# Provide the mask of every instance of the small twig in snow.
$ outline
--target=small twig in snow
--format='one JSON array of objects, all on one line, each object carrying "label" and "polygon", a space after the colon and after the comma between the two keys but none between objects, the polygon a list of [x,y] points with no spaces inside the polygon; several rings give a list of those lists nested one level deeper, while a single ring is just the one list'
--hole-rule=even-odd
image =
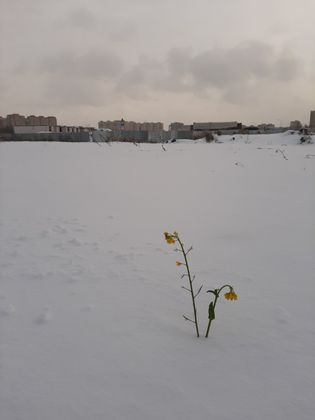
[{"label": "small twig in snow", "polygon": [[195,324],[195,322],[196,321],[192,320],[184,315],[183,314],[183,318],[187,321],[189,321]]},{"label": "small twig in snow", "polygon": [[289,160],[288,159],[284,153],[284,151],[280,149],[276,149],[275,152],[276,153],[281,153],[282,155],[285,160]]}]

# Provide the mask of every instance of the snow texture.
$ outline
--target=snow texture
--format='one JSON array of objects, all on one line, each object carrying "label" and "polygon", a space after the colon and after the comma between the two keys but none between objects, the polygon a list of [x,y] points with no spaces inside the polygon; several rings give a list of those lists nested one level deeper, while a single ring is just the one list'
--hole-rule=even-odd
[{"label": "snow texture", "polygon": [[[178,420],[312,420],[314,413],[314,378],[315,332],[314,323],[315,223],[315,145],[298,145],[298,134],[283,133],[275,135],[220,137],[222,144],[185,141],[165,145],[165,152],[159,144],[111,144],[13,143],[0,143],[1,250],[0,319],[0,420],[159,420],[163,419]],[[164,241],[163,232],[177,230],[187,246],[193,245],[190,260],[196,283],[207,289],[231,282],[239,296],[238,302],[219,301],[209,339],[195,337],[192,324],[183,320],[182,315],[191,316],[191,305],[188,294],[182,289],[181,268],[174,265],[179,256]],[[201,331],[206,332],[208,295],[203,291],[198,298]]]}]

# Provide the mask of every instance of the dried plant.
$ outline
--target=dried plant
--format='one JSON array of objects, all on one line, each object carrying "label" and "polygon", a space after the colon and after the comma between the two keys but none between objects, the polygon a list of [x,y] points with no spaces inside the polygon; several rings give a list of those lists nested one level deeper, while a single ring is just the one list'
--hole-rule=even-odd
[{"label": "dried plant", "polygon": [[[176,261],[176,265],[179,267],[184,267],[186,272],[181,275],[182,279],[187,277],[188,281],[188,287],[182,285],[182,288],[190,294],[192,300],[193,312],[193,320],[184,314],[183,317],[186,321],[192,322],[195,326],[196,333],[197,337],[200,337],[198,319],[197,312],[196,299],[201,291],[203,286],[201,285],[195,294],[194,288],[194,284],[195,276],[192,276],[191,273],[188,260],[188,255],[192,250],[191,245],[186,251],[184,244],[175,230],[173,233],[164,232],[164,236],[167,243],[171,245],[175,245],[177,244],[180,246],[175,248],[175,251],[181,253],[184,261]],[[224,294],[225,298],[232,301],[239,299],[231,285],[226,284],[220,288],[206,291],[215,295],[214,300],[210,302],[208,309],[208,323],[206,332],[205,337],[208,337],[212,321],[215,319],[215,310],[218,299],[223,289],[227,288],[230,290]]]},{"label": "dried plant", "polygon": [[182,286],[183,289],[188,292],[191,296],[193,309],[194,319],[192,319],[183,314],[183,316],[186,321],[189,321],[195,324],[196,334],[198,338],[200,336],[199,331],[196,302],[196,298],[199,294],[203,286],[200,286],[196,294],[194,290],[193,283],[196,277],[191,275],[190,269],[188,261],[188,254],[192,251],[192,246],[186,250],[182,241],[176,231],[172,234],[165,232],[164,235],[165,239],[168,244],[178,244],[180,248],[176,248],[175,251],[181,253],[184,261],[176,261],[176,266],[183,266],[186,272],[181,275],[182,279],[186,277],[188,278],[188,287]]}]

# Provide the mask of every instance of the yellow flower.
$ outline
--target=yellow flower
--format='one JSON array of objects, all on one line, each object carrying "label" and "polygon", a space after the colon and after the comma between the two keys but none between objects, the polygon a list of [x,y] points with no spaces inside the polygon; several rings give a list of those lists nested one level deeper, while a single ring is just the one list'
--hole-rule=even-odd
[{"label": "yellow flower", "polygon": [[178,261],[176,261],[176,265],[179,266],[183,265],[184,264]]},{"label": "yellow flower", "polygon": [[224,295],[227,300],[231,300],[231,301],[239,299],[238,298],[238,297],[236,293],[235,293],[233,289],[231,289],[230,292],[225,293],[225,295]]},{"label": "yellow flower", "polygon": [[168,232],[164,232],[165,239],[168,244],[173,244],[175,243],[175,239],[174,239],[173,235],[169,234]]}]

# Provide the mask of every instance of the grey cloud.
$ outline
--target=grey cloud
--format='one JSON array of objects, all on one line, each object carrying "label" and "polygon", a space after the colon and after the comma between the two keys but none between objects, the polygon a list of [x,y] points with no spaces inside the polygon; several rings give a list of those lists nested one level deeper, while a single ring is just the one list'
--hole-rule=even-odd
[{"label": "grey cloud", "polygon": [[120,74],[123,70],[123,61],[115,54],[107,51],[101,52],[95,51],[91,51],[86,53],[78,55],[71,52],[63,52],[55,57],[47,57],[43,59],[39,66],[40,71],[52,74],[59,74],[68,77],[79,77],[88,79],[95,78],[100,79],[109,78],[113,78]]},{"label": "grey cloud", "polygon": [[69,11],[65,20],[65,23],[68,24],[79,27],[80,28],[84,28],[89,30],[99,24],[97,17],[89,10],[85,8],[76,8],[76,9]]},{"label": "grey cloud", "polygon": [[154,91],[168,91],[177,92],[189,90],[187,82],[187,78],[189,78],[190,68],[190,59],[191,54],[189,49],[185,48],[181,49],[172,49],[167,55],[166,60],[159,60],[146,56],[140,56],[138,63],[120,77],[116,85],[116,91],[125,93],[135,99],[143,95],[147,96],[150,89]]},{"label": "grey cloud", "polygon": [[147,76],[148,74],[149,73],[145,69],[140,66],[142,65],[137,65],[123,75],[120,79],[117,84],[117,90],[119,91],[123,91],[128,88],[134,86],[138,86],[142,85],[147,84],[148,80]]},{"label": "grey cloud", "polygon": [[256,86],[265,81],[276,82],[289,82],[298,78],[301,71],[301,63],[291,54],[279,52],[267,44],[259,42],[249,42],[238,45],[233,48],[212,49],[193,55],[190,49],[181,48],[170,50],[165,60],[141,60],[133,69],[126,72],[117,83],[119,90],[124,91],[128,95],[131,87],[137,85],[138,91],[151,89],[153,91],[193,92],[203,97],[207,91],[209,95],[212,90],[219,91],[223,97],[230,98],[240,95],[247,89],[253,90]]},{"label": "grey cloud", "polygon": [[213,87],[223,89],[237,83],[245,83],[265,79],[274,80],[279,79],[287,81],[294,79],[298,76],[299,66],[298,61],[293,57],[284,57],[275,52],[272,47],[266,44],[255,42],[243,44],[231,49],[215,50],[210,50],[194,57],[192,61],[191,69],[197,86],[208,87]]},{"label": "grey cloud", "polygon": [[104,13],[100,14],[87,8],[83,7],[70,8],[60,24],[65,29],[69,29],[73,27],[90,33],[89,34],[93,33],[97,36],[103,36],[108,41],[121,42],[130,41],[138,32],[137,25],[129,20],[125,17],[121,18],[116,17],[110,17],[110,14],[104,15]]},{"label": "grey cloud", "polygon": [[116,92],[126,94],[134,99],[140,99],[149,98],[148,89],[152,88],[156,89],[159,82],[163,76],[165,70],[162,63],[145,55],[140,56],[137,64],[123,74],[118,80],[116,84]]},{"label": "grey cloud", "polygon": [[8,89],[7,88],[6,84],[1,80],[0,81],[0,94],[3,99]]},{"label": "grey cloud", "polygon": [[255,85],[250,86],[243,83],[235,84],[229,87],[229,88],[222,92],[222,97],[223,101],[231,104],[238,105],[246,105],[259,102],[259,98],[261,97],[261,90],[259,86]]},{"label": "grey cloud", "polygon": [[78,78],[70,79],[66,80],[57,76],[49,79],[46,84],[44,95],[45,98],[49,98],[49,103],[53,105],[69,106],[73,106],[77,107],[82,106],[101,106],[106,100],[106,90],[103,85],[96,81],[91,81],[87,83]]},{"label": "grey cloud", "polygon": [[312,82],[313,89],[315,92],[315,84],[313,84],[315,80],[315,56],[311,63],[309,69],[309,78]]},{"label": "grey cloud", "polygon": [[189,91],[193,89],[194,83],[191,70],[192,56],[192,52],[190,48],[179,48],[170,50],[168,54],[165,62],[166,68],[166,76],[164,80],[159,83],[160,86],[172,91],[176,92],[185,91]]},{"label": "grey cloud", "polygon": [[121,59],[114,53],[107,51],[91,51],[80,54],[75,54],[74,52],[64,51],[58,55],[53,57],[47,57],[41,61],[35,70],[44,76],[45,80],[44,85],[44,96],[49,97],[50,103],[65,106],[101,106],[111,94],[114,80],[122,73],[124,65]]},{"label": "grey cloud", "polygon": [[281,81],[288,81],[296,79],[299,75],[301,71],[300,66],[298,62],[293,56],[288,55],[284,55],[278,59],[275,66],[275,74],[277,78]]},{"label": "grey cloud", "polygon": [[93,105],[97,106],[103,102],[105,97],[112,98],[114,94],[120,98],[127,97],[137,100],[154,99],[159,92],[168,92],[177,94],[186,93],[192,93],[201,98],[212,96],[219,97],[231,103],[241,103],[243,98],[254,98],[256,93],[261,92],[261,86],[265,83],[289,83],[300,77],[301,65],[294,55],[282,51],[278,52],[268,44],[253,42],[231,48],[213,49],[195,54],[188,48],[179,48],[170,50],[163,59],[153,58],[147,55],[141,55],[136,64],[128,67],[117,54],[110,51],[91,51],[78,54],[70,51],[64,51],[53,57],[49,56],[43,59],[33,71],[43,75],[46,85],[46,93],[57,103],[65,105]]},{"label": "grey cloud", "polygon": [[188,74],[186,73],[190,71],[190,64],[189,64],[192,57],[192,52],[190,48],[175,48],[171,50],[170,50],[167,56],[166,62],[169,70],[171,73],[175,73],[179,75],[183,75]]}]

